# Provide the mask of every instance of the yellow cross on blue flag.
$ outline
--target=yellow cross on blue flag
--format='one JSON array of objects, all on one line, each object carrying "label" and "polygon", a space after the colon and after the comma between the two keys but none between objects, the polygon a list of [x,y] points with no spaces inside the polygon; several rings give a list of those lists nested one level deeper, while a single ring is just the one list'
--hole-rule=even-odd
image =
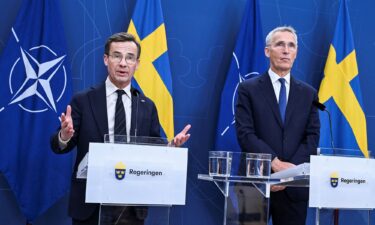
[{"label": "yellow cross on blue flag", "polygon": [[130,24],[128,28],[128,32],[134,35],[140,42],[142,50],[140,60],[140,64],[134,76],[137,85],[142,91],[142,92],[154,102],[157,108],[162,131],[169,140],[174,137],[174,120],[172,90],[172,80],[169,61],[166,34],[161,5],[160,0],[138,0],[136,4]]},{"label": "yellow cross on blue flag", "polygon": [[[365,157],[369,157],[367,138],[366,118],[363,109],[362,99],[359,78],[359,73],[356,59],[356,55],[346,0],[341,0],[338,15],[334,37],[329,49],[329,53],[327,59],[324,71],[324,77],[321,83],[319,91],[319,100],[326,105],[332,116],[332,124],[333,138],[336,148],[355,149],[360,149],[359,155],[363,154]],[[327,116],[321,114],[321,130],[320,147],[326,147],[330,146],[329,124]]]}]

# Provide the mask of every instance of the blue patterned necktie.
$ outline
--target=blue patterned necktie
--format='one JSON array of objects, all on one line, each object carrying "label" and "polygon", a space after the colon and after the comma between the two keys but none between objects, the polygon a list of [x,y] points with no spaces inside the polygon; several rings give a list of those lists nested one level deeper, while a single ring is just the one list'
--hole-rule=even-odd
[{"label": "blue patterned necktie", "polygon": [[126,135],[126,122],[125,111],[124,106],[122,100],[122,95],[125,94],[126,94],[124,90],[116,90],[118,97],[116,103],[115,119],[114,130],[114,134],[117,135]]},{"label": "blue patterned necktie", "polygon": [[280,78],[279,81],[281,84],[279,96],[279,108],[282,121],[284,124],[285,119],[286,105],[286,91],[285,80],[284,78]]}]

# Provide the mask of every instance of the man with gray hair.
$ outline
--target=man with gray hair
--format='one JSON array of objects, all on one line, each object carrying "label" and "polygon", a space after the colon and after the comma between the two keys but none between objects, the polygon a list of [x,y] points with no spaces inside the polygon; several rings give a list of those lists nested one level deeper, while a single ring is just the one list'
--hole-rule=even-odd
[{"label": "man with gray hair", "polygon": [[[272,155],[271,170],[276,172],[290,168],[310,160],[310,155],[315,155],[319,140],[319,132],[320,128],[319,115],[313,102],[318,100],[317,91],[309,85],[292,77],[290,72],[297,55],[298,45],[296,31],[291,26],[282,26],[274,29],[267,35],[266,40],[265,54],[270,60],[270,69],[262,75],[243,82],[239,85],[235,116],[237,137],[243,152],[267,153]],[[274,185],[271,189],[270,214],[274,225],[300,225],[305,224],[307,211],[308,189],[304,188],[296,188]]]}]

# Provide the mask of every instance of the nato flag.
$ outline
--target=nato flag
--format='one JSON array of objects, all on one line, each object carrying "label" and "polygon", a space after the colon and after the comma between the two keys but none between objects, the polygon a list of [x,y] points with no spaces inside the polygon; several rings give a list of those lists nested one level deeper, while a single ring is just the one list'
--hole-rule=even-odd
[{"label": "nato flag", "polygon": [[216,148],[218,149],[239,152],[241,151],[237,141],[234,123],[235,123],[234,112],[235,105],[237,98],[237,88],[240,82],[265,72],[267,68],[267,60],[264,53],[264,42],[257,0],[249,0],[246,5],[239,32],[237,38],[237,40],[230,66],[223,91],[221,97],[221,103],[216,138]]},{"label": "nato flag", "polygon": [[70,179],[72,171],[72,154],[56,155],[50,150],[49,137],[60,124],[59,115],[63,112],[71,97],[71,77],[66,52],[63,28],[60,18],[59,6],[57,0],[28,0],[23,2],[15,23],[9,32],[10,36],[6,46],[1,54],[0,61],[0,131],[0,168],[15,196],[21,211],[30,223],[45,211],[66,193],[70,186]]},{"label": "nato flag", "polygon": [[[267,60],[264,53],[264,42],[257,0],[248,0],[245,9],[232,58],[225,84],[221,97],[221,103],[218,121],[216,137],[216,149],[237,152],[241,152],[236,136],[234,111],[237,100],[237,89],[239,84],[244,81],[265,72],[267,68]],[[230,188],[229,193],[231,197],[231,202],[236,212],[235,214],[239,214],[237,199],[233,188]],[[240,164],[239,157],[234,157],[232,161],[231,174],[237,174]]]}]

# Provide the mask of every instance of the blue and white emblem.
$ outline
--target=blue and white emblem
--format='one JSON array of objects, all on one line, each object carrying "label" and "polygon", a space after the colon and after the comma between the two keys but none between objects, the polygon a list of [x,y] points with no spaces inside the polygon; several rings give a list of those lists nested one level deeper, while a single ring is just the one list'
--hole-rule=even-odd
[{"label": "blue and white emblem", "polygon": [[[16,104],[24,110],[30,113],[38,113],[43,112],[49,109],[57,113],[56,105],[60,100],[64,94],[67,82],[67,75],[65,67],[63,64],[66,55],[62,55],[60,56],[52,50],[49,46],[43,45],[39,45],[26,49],[21,45],[19,49],[20,53],[18,58],[14,62],[9,73],[9,89],[12,96],[8,105]],[[22,103],[23,99],[34,98],[31,103],[26,104]],[[13,35],[17,43],[20,42],[14,29],[12,28]],[[63,82],[54,82],[57,77],[63,77]],[[42,61],[38,61],[38,58],[44,58],[49,60]],[[4,107],[0,108],[0,112],[6,108]]]},{"label": "blue and white emblem", "polygon": [[260,72],[250,72],[244,75],[241,74],[240,65],[236,54],[233,51],[233,57],[235,61],[237,66],[238,76],[238,82],[235,86],[234,90],[233,91],[231,105],[232,115],[232,119],[224,129],[224,130],[221,131],[220,136],[224,136],[225,134],[229,129],[229,128],[235,124],[235,107],[237,96],[237,91],[239,84],[250,78],[254,77],[260,74],[258,73]]}]

